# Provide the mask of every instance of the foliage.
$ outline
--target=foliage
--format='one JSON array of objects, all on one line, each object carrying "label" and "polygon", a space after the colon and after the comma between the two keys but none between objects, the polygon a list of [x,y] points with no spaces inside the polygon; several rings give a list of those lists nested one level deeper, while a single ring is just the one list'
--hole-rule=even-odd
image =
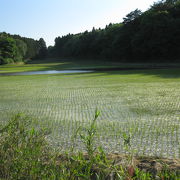
[{"label": "foliage", "polygon": [[180,43],[180,0],[165,0],[154,3],[147,11],[143,12],[137,9],[127,14],[122,23],[114,24],[110,24],[104,29],[97,29],[93,28],[90,32],[86,31],[82,33],[76,34],[69,34],[65,36],[55,38],[55,46],[50,48],[50,55],[57,57],[72,57],[91,58],[108,59],[109,61],[114,60],[121,62],[141,62],[145,63],[156,62],[162,62],[160,63],[170,62],[174,61],[179,62],[180,55],[179,51]]},{"label": "foliage", "polygon": [[[18,35],[12,35],[5,33],[1,33],[0,58],[0,64],[21,61],[37,58],[42,59],[46,58],[47,56],[52,57],[69,57],[98,59],[102,61],[106,59],[110,61],[125,62],[131,62],[135,63],[140,62],[146,63],[157,62],[163,63],[170,62],[179,62],[180,54],[179,48],[180,46],[180,0],[162,0],[156,2],[147,10],[145,12],[141,12],[141,10],[137,9],[129,13],[123,18],[123,22],[114,24],[111,23],[103,29],[97,28],[99,29],[92,28],[92,30],[76,34],[69,34],[55,39],[55,45],[47,48],[45,42],[42,37],[38,40],[22,37]],[[3,43],[2,35],[9,44],[7,49],[7,43]],[[16,40],[16,43],[12,42]],[[13,43],[16,44],[14,47]]]},{"label": "foliage", "polygon": [[43,38],[40,38],[39,41],[39,49],[38,58],[42,59],[46,57],[47,55],[47,49],[46,44]]},{"label": "foliage", "polygon": [[51,155],[48,150],[47,145],[44,138],[46,134],[44,130],[36,130],[32,125],[31,119],[27,117],[20,114],[18,114],[7,123],[7,125],[1,127],[0,132],[0,177],[7,179],[37,179],[48,176],[47,175],[46,167],[47,169],[49,164],[45,165],[46,160],[50,161]]},{"label": "foliage", "polygon": [[17,50],[16,43],[14,39],[10,37],[2,35],[0,37],[0,64],[4,64],[8,63],[12,61],[16,58]]},{"label": "foliage", "polygon": [[47,55],[47,49],[45,41],[44,42],[43,38],[40,38],[39,41],[29,38],[22,37],[18,35],[11,35],[4,32],[2,33],[0,33],[0,64],[8,64],[17,62],[21,61],[25,61],[26,59],[41,58],[45,58]]},{"label": "foliage", "polygon": [[[32,179],[36,180],[41,179],[58,179],[67,180],[65,179],[80,180],[85,179],[90,180],[94,180],[105,179],[109,180],[114,179],[114,180],[127,179],[133,180],[164,179],[169,179],[174,180],[178,179],[178,172],[170,170],[169,168],[166,168],[161,171],[156,172],[155,176],[150,172],[146,172],[131,166],[126,168],[126,164],[115,164],[115,160],[108,159],[102,148],[98,148],[98,151],[91,151],[87,154],[84,154],[81,152],[74,154],[68,152],[63,154],[58,154],[61,152],[56,152],[51,149],[48,144],[46,140],[47,131],[36,127],[33,121],[29,117],[19,114],[13,118],[5,125],[1,125],[0,130],[0,179]],[[93,138],[93,134],[88,132],[92,132],[96,131],[95,122],[99,114],[97,110],[96,113],[95,118],[90,125],[90,127],[87,131],[88,136],[84,136],[81,140]],[[89,145],[95,149],[96,149],[95,144],[91,141],[85,141],[85,145],[88,145],[86,150],[89,151]]]},{"label": "foliage", "polygon": [[27,50],[27,44],[23,41],[19,39],[15,39],[17,48],[17,53],[15,61],[23,61],[24,57],[25,57]]}]

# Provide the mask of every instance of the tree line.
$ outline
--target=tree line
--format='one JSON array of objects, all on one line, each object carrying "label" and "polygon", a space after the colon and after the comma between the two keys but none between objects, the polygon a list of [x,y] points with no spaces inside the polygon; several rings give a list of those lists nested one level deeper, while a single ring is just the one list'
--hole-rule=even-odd
[{"label": "tree line", "polygon": [[46,44],[43,38],[38,39],[40,40],[35,40],[31,38],[28,38],[22,37],[18,35],[13,35],[3,32],[1,33],[0,34],[0,66],[1,64],[5,64],[21,62],[35,58],[42,58],[46,57],[47,53],[47,49]]},{"label": "tree line", "polygon": [[180,0],[163,0],[155,3],[145,12],[141,12],[141,10],[137,9],[133,11],[128,14],[123,18],[123,22],[115,24],[111,24],[107,25],[104,29],[97,29],[93,28],[90,32],[86,31],[82,33],[74,34],[69,34],[55,39],[55,45],[48,47],[48,52],[50,57],[66,57],[89,58],[105,59],[112,60],[116,60],[122,62],[141,62],[145,63],[152,62],[177,62],[180,57]]},{"label": "tree line", "polygon": [[46,57],[65,57],[82,58],[86,59],[91,58],[95,58],[99,60],[103,60],[107,59],[110,61],[115,61],[131,63],[142,62],[142,63],[161,62],[165,63],[168,62],[179,62],[180,56],[180,0],[162,0],[152,4],[147,11],[143,12],[141,10],[137,9],[128,14],[123,18],[123,22],[114,24],[111,23],[103,29],[99,28],[97,29],[93,28],[90,32],[86,31],[82,33],[74,34],[67,34],[67,35],[55,38],[55,45],[47,48],[44,39],[35,40],[31,38],[27,38],[16,35],[11,35],[4,32],[0,34],[0,64],[12,63],[29,59],[42,59]]}]

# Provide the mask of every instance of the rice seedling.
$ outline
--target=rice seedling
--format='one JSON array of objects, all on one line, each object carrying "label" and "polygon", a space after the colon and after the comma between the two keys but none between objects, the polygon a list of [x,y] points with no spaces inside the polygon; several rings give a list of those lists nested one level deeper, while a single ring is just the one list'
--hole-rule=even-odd
[{"label": "rice seedling", "polygon": [[[52,134],[48,135],[47,139],[51,145],[64,151],[72,147],[71,141],[73,134],[79,127],[86,129],[90,123],[96,107],[102,112],[96,125],[97,131],[95,137],[95,143],[103,146],[105,152],[126,152],[124,145],[123,131],[127,134],[131,131],[133,135],[130,139],[131,147],[138,155],[154,155],[166,157],[179,158],[180,126],[180,118],[179,114],[180,100],[179,92],[180,86],[179,76],[180,72],[176,70],[150,70],[142,71],[104,72],[99,72],[83,74],[64,74],[24,76],[0,76],[0,120],[5,124],[8,119],[14,114],[21,112],[31,116],[51,128]],[[79,137],[73,147],[75,151],[85,149]],[[162,75],[166,74],[166,78]],[[128,143],[128,138],[125,138]]]},{"label": "rice seedling", "polygon": [[[163,169],[157,172],[154,167],[153,173],[148,171],[146,172],[132,165],[133,161],[129,164],[119,163],[121,164],[115,162],[119,162],[118,156],[114,158],[105,153],[102,147],[98,147],[95,143],[95,136],[97,131],[96,127],[97,119],[99,115],[99,111],[96,111],[95,116],[88,126],[85,131],[81,128],[77,129],[76,135],[79,136],[86,150],[87,154],[81,151],[75,152],[68,152],[54,151],[48,142],[46,138],[49,133],[49,129],[45,129],[39,128],[43,125],[38,126],[38,122],[24,115],[18,114],[4,125],[0,125],[0,179],[62,179],[64,180],[69,179],[77,179],[79,180],[84,179],[91,180],[105,179],[109,180],[114,179],[114,180],[125,179],[136,179],[140,180],[151,179],[151,177],[157,176],[157,178],[166,179],[177,180],[179,176],[179,171],[173,171],[165,164],[163,164]],[[119,158],[128,161],[128,157],[124,156]],[[156,162],[152,161],[152,162],[145,159],[148,163],[155,164]],[[148,164],[140,167],[146,168]]]}]

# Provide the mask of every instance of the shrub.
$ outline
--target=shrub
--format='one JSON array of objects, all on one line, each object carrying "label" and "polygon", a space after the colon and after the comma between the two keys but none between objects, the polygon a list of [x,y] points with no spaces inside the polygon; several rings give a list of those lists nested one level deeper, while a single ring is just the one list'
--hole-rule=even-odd
[{"label": "shrub", "polygon": [[8,122],[8,124],[2,128],[1,127],[0,134],[0,177],[8,179],[37,179],[42,176],[46,176],[47,174],[46,170],[47,166],[45,163],[50,157],[49,148],[48,150],[47,144],[45,140],[45,130],[40,129],[36,131],[29,118],[22,115],[18,114]]},{"label": "shrub", "polygon": [[3,58],[2,60],[2,64],[9,64],[14,63],[14,60],[11,58]]}]

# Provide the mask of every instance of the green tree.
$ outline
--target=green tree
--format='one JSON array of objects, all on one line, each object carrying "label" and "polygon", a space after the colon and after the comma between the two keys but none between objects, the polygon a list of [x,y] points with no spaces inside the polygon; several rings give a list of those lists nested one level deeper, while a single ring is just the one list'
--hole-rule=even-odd
[{"label": "green tree", "polygon": [[16,43],[17,49],[16,59],[14,60],[18,61],[22,61],[25,57],[27,50],[27,44],[23,41],[19,39],[15,39]]},{"label": "green tree", "polygon": [[38,57],[41,59],[45,58],[47,55],[47,48],[46,43],[43,38],[40,38],[38,44],[39,42],[39,50]]},{"label": "green tree", "polygon": [[133,11],[126,15],[127,16],[122,19],[124,20],[123,23],[125,24],[133,22],[139,17],[140,17],[142,13],[141,10],[137,9]]},{"label": "green tree", "polygon": [[65,36],[59,37],[55,39],[55,44],[54,48],[51,48],[51,53],[53,52],[55,56],[92,58],[115,60],[122,62],[143,62],[148,63],[156,61],[166,62],[168,61],[172,62],[172,60],[177,61],[180,57],[180,0],[163,0],[155,3],[146,11],[142,12],[138,9],[131,12],[124,17],[122,23],[114,24],[111,23],[103,29],[97,29],[93,28],[90,32],[86,31],[82,33],[74,34],[69,34]]},{"label": "green tree", "polygon": [[16,41],[12,38],[7,36],[1,35],[0,38],[0,64],[5,64],[14,62],[17,54],[17,50]]}]

